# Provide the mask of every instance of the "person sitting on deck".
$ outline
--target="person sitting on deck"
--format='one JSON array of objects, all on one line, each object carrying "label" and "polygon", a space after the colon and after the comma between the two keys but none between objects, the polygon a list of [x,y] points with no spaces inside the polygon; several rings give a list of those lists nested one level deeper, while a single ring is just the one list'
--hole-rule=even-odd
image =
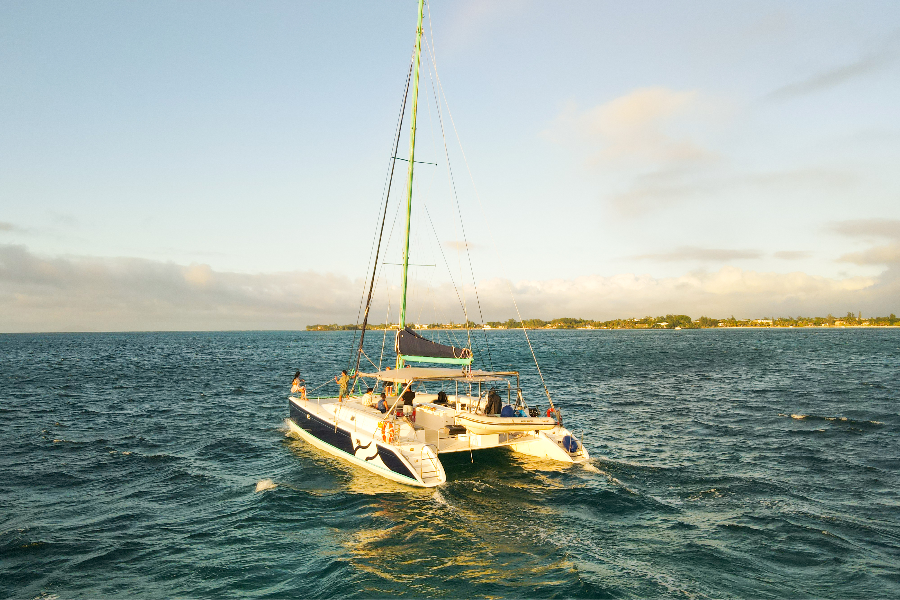
[{"label": "person sitting on deck", "polygon": [[348,392],[349,375],[348,375],[346,370],[342,370],[341,375],[334,378],[336,383],[338,383],[339,387],[339,402],[341,402],[345,396],[349,397]]},{"label": "person sitting on deck", "polygon": [[374,403],[374,399],[373,388],[369,387],[366,392],[361,399],[361,403],[365,406],[372,407]]},{"label": "person sitting on deck", "polygon": [[403,413],[405,417],[411,416],[413,411],[413,401],[415,397],[415,392],[408,388],[402,393],[403,405]]},{"label": "person sitting on deck", "polygon": [[376,408],[382,413],[386,413],[387,409],[386,394],[382,392],[378,401]]},{"label": "person sitting on deck", "polygon": [[301,399],[305,400],[307,399],[306,394],[305,380],[300,377],[300,371],[298,370],[295,374],[292,384],[291,393],[298,393],[301,395]]}]

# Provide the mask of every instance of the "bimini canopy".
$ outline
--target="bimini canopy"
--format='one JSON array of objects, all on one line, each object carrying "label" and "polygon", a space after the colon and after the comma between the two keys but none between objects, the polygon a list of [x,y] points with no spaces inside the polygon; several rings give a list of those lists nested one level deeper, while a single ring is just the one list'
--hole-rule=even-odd
[{"label": "bimini canopy", "polygon": [[379,380],[393,382],[404,382],[414,380],[448,380],[471,381],[489,381],[502,380],[508,377],[518,376],[518,372],[492,372],[476,370],[467,370],[452,368],[441,368],[409,367],[407,368],[386,370],[373,373],[358,373],[359,377],[370,378],[375,378]]},{"label": "bimini canopy", "polygon": [[473,357],[471,351],[467,348],[459,348],[434,342],[427,339],[414,332],[409,326],[397,332],[396,340],[396,351],[403,360],[411,362],[423,362],[467,365],[471,364]]}]

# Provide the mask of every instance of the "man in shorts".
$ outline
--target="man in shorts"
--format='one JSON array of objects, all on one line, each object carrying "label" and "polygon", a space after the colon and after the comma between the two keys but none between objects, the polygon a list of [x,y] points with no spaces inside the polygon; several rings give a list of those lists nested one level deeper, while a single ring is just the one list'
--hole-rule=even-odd
[{"label": "man in shorts", "polygon": [[346,370],[342,370],[341,375],[334,378],[336,383],[338,383],[339,387],[339,402],[341,402],[345,396],[349,397],[348,393],[348,389],[349,377]]}]

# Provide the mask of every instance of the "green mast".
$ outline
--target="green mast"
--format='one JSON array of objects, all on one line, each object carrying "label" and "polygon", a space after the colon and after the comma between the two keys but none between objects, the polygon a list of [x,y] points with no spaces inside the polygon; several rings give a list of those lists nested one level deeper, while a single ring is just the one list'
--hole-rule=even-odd
[{"label": "green mast", "polygon": [[[407,276],[409,260],[410,223],[411,217],[413,182],[417,106],[419,79],[419,67],[421,52],[421,43],[424,6],[424,0],[419,0],[414,64],[413,97],[411,120],[410,145],[407,188],[407,207],[405,244],[403,258],[402,285],[402,294],[399,324],[401,331],[406,325],[407,285]],[[397,362],[397,368],[402,367],[403,360],[398,355]]]}]

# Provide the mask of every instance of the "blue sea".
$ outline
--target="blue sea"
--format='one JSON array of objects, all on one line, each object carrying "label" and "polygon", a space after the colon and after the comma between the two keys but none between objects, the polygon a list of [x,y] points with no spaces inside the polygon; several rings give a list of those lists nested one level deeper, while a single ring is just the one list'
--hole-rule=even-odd
[{"label": "blue sea", "polygon": [[[900,329],[802,330],[564,331],[530,332],[544,377],[568,427],[582,437],[593,458],[589,466],[565,466],[494,450],[443,457],[449,482],[435,489],[408,488],[356,469],[286,435],[287,397],[293,372],[299,368],[313,389],[347,367],[354,332],[113,333],[0,335],[0,598],[312,597],[557,598],[900,598]],[[547,403],[521,331],[477,333],[481,366],[523,371],[526,397],[545,408]],[[376,363],[381,355],[381,331],[367,336],[367,355]],[[334,383],[314,393],[335,393]]]}]

